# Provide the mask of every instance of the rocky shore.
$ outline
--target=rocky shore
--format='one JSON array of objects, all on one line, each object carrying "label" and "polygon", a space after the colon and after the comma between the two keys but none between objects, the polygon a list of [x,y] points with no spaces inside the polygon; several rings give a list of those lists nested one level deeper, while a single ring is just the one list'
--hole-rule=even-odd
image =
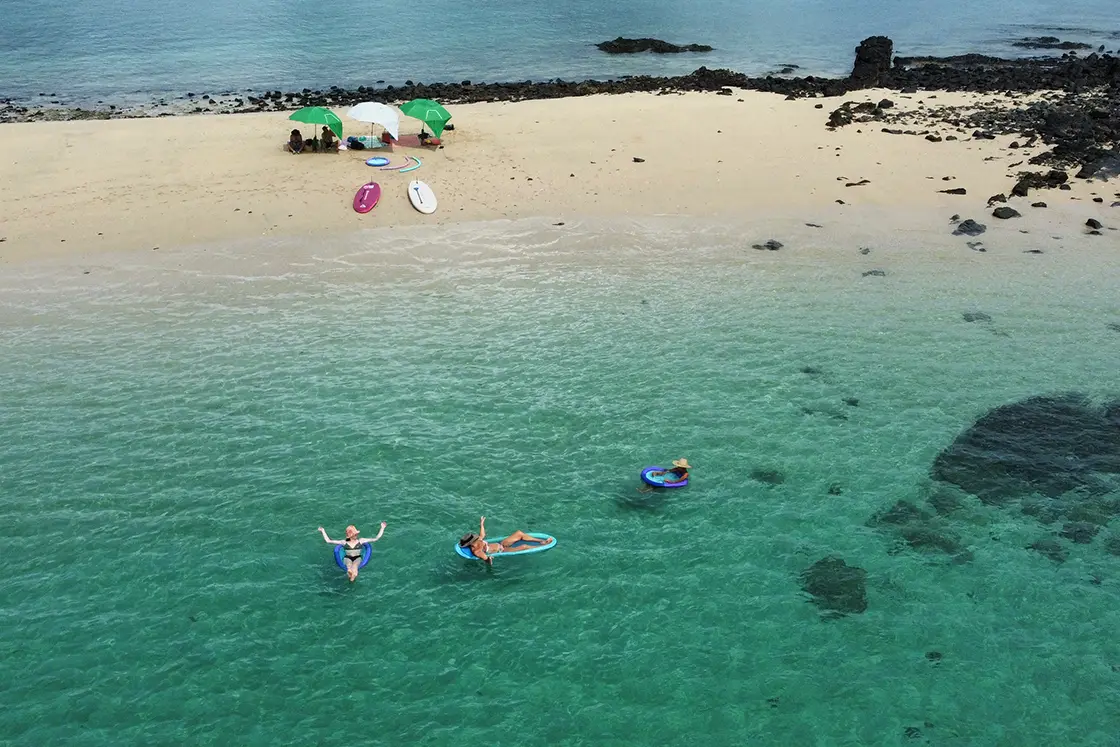
[{"label": "rocky shore", "polygon": [[[467,80],[456,83],[424,83],[409,81],[403,86],[360,86],[354,89],[250,92],[220,95],[190,93],[178,101],[161,100],[143,109],[71,108],[57,102],[39,108],[0,101],[0,122],[111,118],[202,113],[232,113],[282,111],[313,105],[344,107],[369,99],[397,103],[419,97],[435,99],[447,104],[512,101],[640,92],[663,94],[692,91],[734,96],[734,89],[765,91],[793,98],[842,96],[867,89],[889,89],[908,94],[960,91],[1005,94],[1014,98],[1045,91],[1043,98],[1016,106],[992,106],[969,112],[929,107],[920,115],[893,116],[888,108],[871,105],[835,109],[827,122],[831,127],[878,122],[909,127],[897,133],[938,138],[937,128],[975,129],[983,137],[1008,133],[1052,146],[1051,150],[1032,159],[1031,163],[1059,167],[1079,167],[1083,177],[1117,166],[1117,147],[1120,142],[1120,57],[1100,51],[1083,56],[1071,51],[1057,57],[1012,60],[973,54],[939,58],[895,56],[891,39],[876,35],[862,41],[856,49],[852,73],[842,78],[765,76],[753,78],[731,70],[700,67],[691,74],[673,77],[635,76],[612,80],[477,83]],[[1054,46],[1050,38],[1032,41]]]}]

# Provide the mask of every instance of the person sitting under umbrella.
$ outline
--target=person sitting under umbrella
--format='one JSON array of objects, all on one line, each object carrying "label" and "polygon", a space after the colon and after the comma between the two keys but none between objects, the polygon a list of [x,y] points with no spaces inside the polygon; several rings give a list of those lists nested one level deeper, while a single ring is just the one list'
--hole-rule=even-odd
[{"label": "person sitting under umbrella", "polygon": [[441,145],[441,140],[437,137],[428,134],[425,130],[421,129],[421,130],[418,136],[420,145],[423,146],[436,146]]},{"label": "person sitting under umbrella", "polygon": [[319,146],[320,152],[332,151],[337,152],[339,147],[339,143],[335,138],[334,134],[328,126],[323,126]]},{"label": "person sitting under umbrella", "polygon": [[305,149],[305,142],[299,129],[293,129],[290,134],[290,138],[285,147],[289,151],[294,154],[299,154]]}]

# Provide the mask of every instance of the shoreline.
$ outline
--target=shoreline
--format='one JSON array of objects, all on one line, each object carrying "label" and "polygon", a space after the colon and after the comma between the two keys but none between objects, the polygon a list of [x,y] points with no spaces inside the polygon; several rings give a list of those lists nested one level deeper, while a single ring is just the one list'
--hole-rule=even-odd
[{"label": "shoreline", "polygon": [[[234,93],[218,97],[190,92],[177,101],[158,100],[149,105],[122,109],[114,105],[92,109],[52,104],[44,107],[23,106],[0,100],[0,124],[58,121],[163,118],[188,115],[254,114],[290,111],[307,106],[346,107],[369,99],[397,105],[413,98],[430,98],[451,106],[583,98],[588,96],[648,93],[667,96],[694,92],[736,97],[736,91],[778,94],[792,100],[808,98],[829,100],[875,89],[902,94],[967,93],[1015,95],[1031,101],[1029,108],[989,107],[984,117],[973,117],[972,125],[983,132],[982,136],[1018,134],[1023,138],[1039,138],[1053,150],[1030,161],[1034,165],[1081,168],[1086,177],[1110,163],[1111,172],[1120,173],[1120,57],[1094,51],[1082,58],[1073,50],[1056,57],[1008,59],[972,54],[943,57],[908,57],[896,55],[891,38],[872,35],[858,44],[851,73],[843,78],[768,76],[756,79],[731,70],[701,67],[688,75],[672,77],[630,76],[612,80],[573,82],[559,80],[517,83],[461,83],[389,85],[383,88],[361,86],[351,91],[334,86],[325,91],[306,89],[300,92],[266,91],[256,95]],[[834,110],[827,125],[831,127],[874,120],[892,123],[892,116],[873,106],[855,114]]]},{"label": "shoreline", "polygon": [[[1028,162],[1050,152],[1044,142],[1016,142],[1011,135],[974,135],[969,114],[1032,106],[1036,101],[970,94],[898,95],[884,88],[851,93],[839,104],[853,113],[853,123],[828,127],[833,114],[818,101],[740,90],[729,96],[632,94],[458,106],[444,149],[394,148],[390,158],[419,155],[424,166],[409,174],[377,171],[363,164],[368,152],[291,156],[280,147],[291,122],[281,113],[11,124],[0,146],[0,160],[13,165],[0,193],[8,210],[0,238],[0,263],[201,245],[258,238],[303,237],[309,244],[366,228],[450,224],[548,216],[558,222],[601,217],[631,218],[663,214],[744,220],[758,228],[751,242],[783,237],[763,235],[780,218],[822,223],[815,216],[836,216],[867,209],[917,213],[943,228],[945,240],[968,252],[967,242],[986,238],[950,236],[952,214],[989,225],[990,231],[1045,230],[1067,237],[1087,235],[1086,219],[1100,221],[1102,229],[1091,240],[1114,245],[1118,239],[1120,189],[1099,179],[1077,179],[1062,170],[1063,189],[1039,191],[1032,182],[1021,197],[1011,191]],[[441,204],[431,217],[414,212],[405,196],[407,183],[416,177],[432,185]],[[354,213],[351,202],[356,188],[371,178],[383,184],[383,201],[368,216]],[[1022,216],[1005,221],[991,216],[995,207],[1014,207]],[[1048,209],[1030,207],[1047,200]]]}]

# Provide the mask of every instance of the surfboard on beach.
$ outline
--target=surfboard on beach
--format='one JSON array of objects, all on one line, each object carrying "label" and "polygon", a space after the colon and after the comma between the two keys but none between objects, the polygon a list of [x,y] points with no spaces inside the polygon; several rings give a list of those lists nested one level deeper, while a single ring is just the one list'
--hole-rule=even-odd
[{"label": "surfboard on beach", "polygon": [[381,186],[377,183],[372,182],[362,185],[356,192],[353,205],[355,211],[362,214],[367,213],[375,207],[379,200],[381,195]]},{"label": "surfboard on beach", "polygon": [[437,207],[437,202],[436,197],[429,185],[422,181],[418,180],[412,180],[408,186],[408,192],[409,198],[414,208],[422,213],[429,214],[434,213]]}]

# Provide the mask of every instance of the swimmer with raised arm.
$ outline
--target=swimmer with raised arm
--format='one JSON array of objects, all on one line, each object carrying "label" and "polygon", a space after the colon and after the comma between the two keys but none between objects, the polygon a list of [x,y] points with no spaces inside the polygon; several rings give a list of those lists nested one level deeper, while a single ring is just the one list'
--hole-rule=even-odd
[{"label": "swimmer with raised arm", "polygon": [[[554,542],[552,538],[541,538],[535,537],[519,530],[496,542],[486,542],[485,519],[483,515],[480,522],[480,529],[478,533],[469,533],[460,538],[459,545],[463,548],[469,548],[474,556],[492,565],[492,555],[504,553],[513,553],[527,550],[536,545],[546,545]],[[528,546],[512,547],[518,541],[528,543]]]},{"label": "swimmer with raised arm", "polygon": [[322,526],[317,529],[328,544],[343,546],[343,560],[350,582],[354,582],[357,578],[364,549],[364,545],[378,541],[384,533],[387,524],[383,521],[380,526],[380,530],[375,538],[362,538],[357,528],[352,524],[345,529],[346,540],[331,540]]}]

